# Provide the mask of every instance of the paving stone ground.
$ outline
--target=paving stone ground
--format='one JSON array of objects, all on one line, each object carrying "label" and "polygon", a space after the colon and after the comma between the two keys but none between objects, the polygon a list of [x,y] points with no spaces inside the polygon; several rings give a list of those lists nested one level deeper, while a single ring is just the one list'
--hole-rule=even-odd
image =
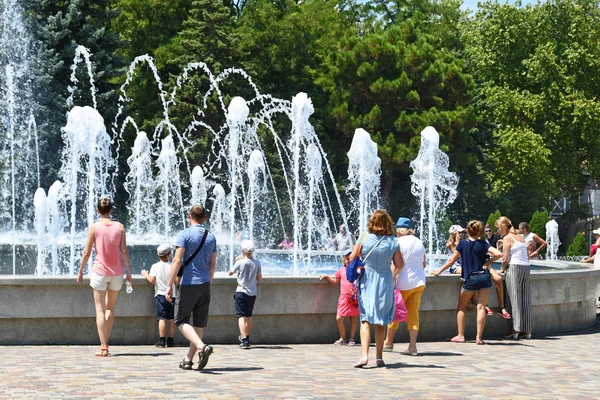
[{"label": "paving stone ground", "polygon": [[311,398],[422,398],[465,399],[508,398],[527,399],[595,399],[600,398],[600,329],[598,325],[587,330],[568,334],[536,336],[532,339],[516,341],[488,338],[485,346],[478,346],[472,341],[462,344],[443,342],[418,343],[419,355],[415,357],[400,354],[406,347],[406,343],[396,343],[393,353],[384,353],[386,368],[374,368],[374,347],[367,368],[357,369],[351,366],[360,357],[360,347],[336,347],[328,345],[255,345],[247,351],[232,345],[218,345],[203,372],[179,370],[178,365],[187,350],[183,347],[161,349],[150,346],[110,346],[111,357],[94,357],[96,346],[0,346],[0,398],[36,398],[110,399],[153,398],[169,399],[178,398],[201,399],[257,398],[272,399]]}]

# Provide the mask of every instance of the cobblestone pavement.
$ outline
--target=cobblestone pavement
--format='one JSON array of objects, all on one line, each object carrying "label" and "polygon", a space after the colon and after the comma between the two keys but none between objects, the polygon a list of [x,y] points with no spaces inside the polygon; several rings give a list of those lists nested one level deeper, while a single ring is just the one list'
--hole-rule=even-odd
[{"label": "cobblestone pavement", "polygon": [[462,344],[443,342],[418,343],[419,355],[415,357],[400,354],[407,344],[397,342],[393,353],[384,353],[386,368],[376,368],[373,346],[368,366],[360,370],[351,366],[360,356],[360,347],[336,347],[328,345],[255,345],[247,351],[232,345],[218,345],[203,372],[182,370],[177,367],[187,350],[182,347],[160,349],[150,346],[111,346],[111,357],[94,357],[95,346],[0,346],[2,365],[0,369],[0,398],[77,398],[86,399],[109,398],[191,398],[442,398],[446,399],[463,398],[540,398],[600,398],[600,365],[597,354],[600,350],[600,327],[596,327],[572,334],[537,336],[530,340],[486,340],[487,346],[478,346],[472,341]]}]

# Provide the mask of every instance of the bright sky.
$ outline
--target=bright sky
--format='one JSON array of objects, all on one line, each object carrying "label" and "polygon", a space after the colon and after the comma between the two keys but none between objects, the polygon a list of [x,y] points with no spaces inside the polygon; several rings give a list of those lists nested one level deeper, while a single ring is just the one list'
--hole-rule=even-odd
[{"label": "bright sky", "polygon": [[[463,0],[463,3],[461,7],[463,10],[470,9],[475,11],[477,7],[477,3],[482,0]],[[521,0],[522,5],[524,6],[528,4],[536,4],[538,0]],[[499,0],[499,3],[508,3],[512,4],[516,2],[513,0]]]}]

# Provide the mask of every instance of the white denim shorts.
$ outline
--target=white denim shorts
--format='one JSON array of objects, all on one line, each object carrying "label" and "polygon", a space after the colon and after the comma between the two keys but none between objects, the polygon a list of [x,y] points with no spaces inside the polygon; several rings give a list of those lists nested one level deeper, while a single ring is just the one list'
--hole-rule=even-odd
[{"label": "white denim shorts", "polygon": [[90,286],[94,289],[100,291],[113,290],[118,291],[122,288],[124,281],[123,275],[111,276],[106,276],[97,274],[92,271],[90,275]]}]

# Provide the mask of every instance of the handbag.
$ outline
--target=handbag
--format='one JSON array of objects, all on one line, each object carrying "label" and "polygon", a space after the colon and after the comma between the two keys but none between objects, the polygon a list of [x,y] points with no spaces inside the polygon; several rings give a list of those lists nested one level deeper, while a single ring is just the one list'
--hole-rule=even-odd
[{"label": "handbag", "polygon": [[394,295],[395,299],[394,304],[394,316],[392,322],[403,322],[407,321],[407,311],[406,306],[401,293],[400,290],[394,289]]},{"label": "handbag", "polygon": [[[360,254],[351,261],[348,265],[346,269],[346,277],[349,282],[354,282],[360,279],[364,272],[364,264],[370,255],[373,251],[381,242],[386,236],[383,236],[369,252],[363,260],[361,259]],[[366,236],[364,233],[360,246],[362,253],[362,244]]]}]

